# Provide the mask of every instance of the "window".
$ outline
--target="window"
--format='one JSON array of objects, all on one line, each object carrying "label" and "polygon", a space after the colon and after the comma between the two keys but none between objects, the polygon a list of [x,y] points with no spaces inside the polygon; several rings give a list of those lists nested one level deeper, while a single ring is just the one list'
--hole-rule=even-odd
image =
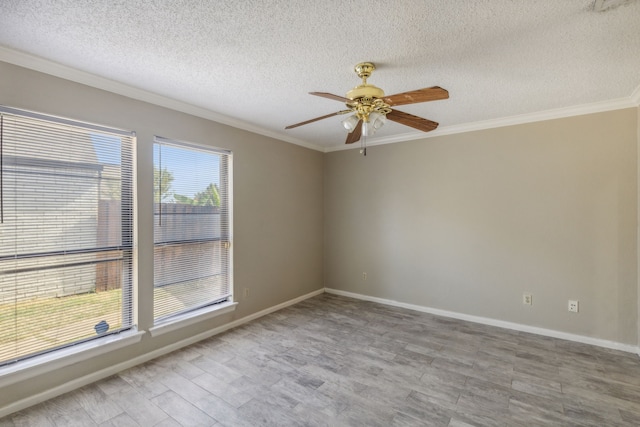
[{"label": "window", "polygon": [[132,328],[132,208],[132,152],[135,138],[133,133],[8,108],[0,106],[0,366],[97,338],[118,333]]},{"label": "window", "polygon": [[157,323],[173,320],[175,316],[231,300],[231,270],[231,196],[230,187],[231,152],[156,137],[154,145],[154,318]]}]

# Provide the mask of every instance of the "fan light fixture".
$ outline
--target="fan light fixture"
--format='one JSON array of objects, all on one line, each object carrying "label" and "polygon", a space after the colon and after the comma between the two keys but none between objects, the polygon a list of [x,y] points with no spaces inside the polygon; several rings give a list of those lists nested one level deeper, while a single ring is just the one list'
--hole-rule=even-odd
[{"label": "fan light fixture", "polygon": [[356,127],[359,121],[359,118],[355,114],[348,117],[342,121],[342,124],[345,129],[348,133],[352,132]]},{"label": "fan light fixture", "polygon": [[[366,115],[364,115],[362,119],[362,134],[365,136],[371,136],[386,123],[386,116],[378,112],[374,111]],[[345,130],[350,134],[356,127],[360,120],[357,114],[353,114],[345,119],[341,122]]]}]

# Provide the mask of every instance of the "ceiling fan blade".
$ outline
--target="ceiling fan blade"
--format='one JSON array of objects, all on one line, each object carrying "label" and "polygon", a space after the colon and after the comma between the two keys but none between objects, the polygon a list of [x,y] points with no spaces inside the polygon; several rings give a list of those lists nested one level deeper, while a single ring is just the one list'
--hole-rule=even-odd
[{"label": "ceiling fan blade", "polygon": [[350,144],[356,142],[361,139],[362,131],[362,124],[363,124],[362,120],[360,120],[352,132],[349,133],[347,137],[345,142],[346,144]]},{"label": "ceiling fan blade", "polygon": [[331,117],[341,114],[345,114],[346,112],[350,112],[350,110],[344,110],[319,117],[305,121],[291,125],[290,125],[284,128],[287,129],[291,129],[300,126],[304,125],[317,121]]},{"label": "ceiling fan blade", "polygon": [[341,96],[340,96],[324,92],[310,92],[311,95],[313,95],[343,102],[347,103],[353,101],[349,99]]},{"label": "ceiling fan blade", "polygon": [[420,89],[384,97],[383,101],[391,106],[411,104],[445,99],[449,98],[449,94],[447,90],[437,86]]},{"label": "ceiling fan blade", "polygon": [[416,116],[411,114],[396,110],[392,110],[391,112],[386,115],[386,118],[395,122],[426,132],[432,131],[438,127],[438,123],[433,121]]}]

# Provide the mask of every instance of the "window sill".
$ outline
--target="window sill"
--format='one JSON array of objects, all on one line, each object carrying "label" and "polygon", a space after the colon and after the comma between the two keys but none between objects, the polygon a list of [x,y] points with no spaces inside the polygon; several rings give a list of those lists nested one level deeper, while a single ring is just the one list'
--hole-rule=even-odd
[{"label": "window sill", "polygon": [[207,307],[177,316],[170,318],[150,328],[149,331],[152,337],[159,336],[196,323],[235,311],[237,302],[227,302],[208,307]]},{"label": "window sill", "polygon": [[143,331],[132,330],[92,340],[88,342],[58,350],[9,365],[0,368],[0,376],[3,386],[12,384],[43,374],[51,372],[64,367],[90,359],[99,355],[131,345],[140,342],[145,332]]}]

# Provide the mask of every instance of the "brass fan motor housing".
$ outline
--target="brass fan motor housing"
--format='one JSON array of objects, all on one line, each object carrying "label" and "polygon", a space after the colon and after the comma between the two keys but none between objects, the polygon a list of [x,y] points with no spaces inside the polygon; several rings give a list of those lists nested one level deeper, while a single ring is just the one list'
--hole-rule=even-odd
[{"label": "brass fan motor housing", "polygon": [[346,93],[346,98],[353,100],[356,100],[362,98],[367,98],[372,99],[384,97],[384,91],[376,86],[367,84],[366,80],[372,73],[375,69],[375,64],[368,62],[358,63],[354,68],[354,70],[358,76],[362,79],[362,84],[354,88]]},{"label": "brass fan motor housing", "polygon": [[346,98],[353,100],[364,98],[368,98],[372,99],[377,98],[382,98],[385,96],[383,90],[373,85],[365,84],[356,87],[346,93]]}]

